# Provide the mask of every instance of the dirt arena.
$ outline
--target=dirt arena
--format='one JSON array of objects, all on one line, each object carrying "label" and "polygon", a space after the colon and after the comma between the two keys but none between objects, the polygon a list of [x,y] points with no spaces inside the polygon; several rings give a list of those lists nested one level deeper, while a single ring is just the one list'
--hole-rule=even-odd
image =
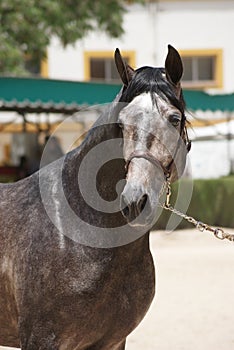
[{"label": "dirt arena", "polygon": [[[201,233],[196,230],[184,230],[171,233],[159,232],[151,234],[151,245],[156,267],[157,277],[157,288],[156,297],[146,317],[136,330],[128,338],[126,350],[234,350],[234,243],[217,240],[209,233]],[[234,233],[234,229],[228,231]],[[0,346],[0,350],[6,349]]]}]

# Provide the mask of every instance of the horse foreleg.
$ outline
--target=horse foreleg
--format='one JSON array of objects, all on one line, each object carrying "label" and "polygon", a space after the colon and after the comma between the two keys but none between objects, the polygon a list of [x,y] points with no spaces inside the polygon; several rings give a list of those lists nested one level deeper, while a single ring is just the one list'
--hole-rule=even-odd
[{"label": "horse foreleg", "polygon": [[28,339],[22,341],[21,350],[59,350],[58,346],[52,341],[49,339],[40,339],[40,341],[39,342],[35,340],[30,337],[29,341]]},{"label": "horse foreleg", "polygon": [[35,340],[30,337],[29,341],[28,339],[22,341],[21,350],[59,350],[58,346],[52,341],[49,339],[40,339],[40,341],[39,342]]},{"label": "horse foreleg", "polygon": [[115,349],[117,350],[125,350],[126,342],[126,340],[124,340],[124,341],[121,345],[120,344],[118,348]]},{"label": "horse foreleg", "polygon": [[24,326],[25,327],[21,327],[20,332],[21,350],[59,350],[59,348],[57,344],[55,334],[50,329],[50,328],[45,325],[38,324],[31,327],[29,325],[27,328],[25,323]]},{"label": "horse foreleg", "polygon": [[86,350],[118,350],[125,350],[126,340],[126,338],[123,342],[113,345],[113,342],[110,346],[110,343],[105,341],[102,341],[97,343],[93,345],[88,347]]}]

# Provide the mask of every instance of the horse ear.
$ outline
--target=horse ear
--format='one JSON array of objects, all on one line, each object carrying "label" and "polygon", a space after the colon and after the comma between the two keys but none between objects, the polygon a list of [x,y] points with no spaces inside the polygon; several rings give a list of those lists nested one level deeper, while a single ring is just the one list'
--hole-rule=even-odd
[{"label": "horse ear", "polygon": [[119,49],[117,48],[115,51],[115,63],[119,74],[122,81],[125,86],[129,86],[128,85],[132,78],[134,74],[134,69],[130,67],[122,57]]},{"label": "horse ear", "polygon": [[170,45],[168,45],[168,52],[165,63],[166,76],[169,81],[175,85],[176,85],[180,82],[183,72],[183,66],[181,58],[178,52],[175,48]]}]

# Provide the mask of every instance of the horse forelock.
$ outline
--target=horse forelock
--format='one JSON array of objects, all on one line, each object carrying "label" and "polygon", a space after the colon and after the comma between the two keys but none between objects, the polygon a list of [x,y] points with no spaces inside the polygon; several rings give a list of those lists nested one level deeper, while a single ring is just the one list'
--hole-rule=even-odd
[{"label": "horse forelock", "polygon": [[177,97],[175,89],[172,85],[166,78],[165,69],[163,68],[156,68],[145,66],[147,67],[142,67],[136,70],[132,80],[131,81],[128,86],[124,89],[120,98],[120,102],[130,103],[136,96],[149,92],[151,94],[152,102],[157,106],[157,100],[156,102],[157,95],[164,99],[164,100],[168,100],[171,104],[180,110],[184,120],[185,118],[184,112],[185,110],[185,101],[184,103],[182,89],[179,94],[179,98]]}]

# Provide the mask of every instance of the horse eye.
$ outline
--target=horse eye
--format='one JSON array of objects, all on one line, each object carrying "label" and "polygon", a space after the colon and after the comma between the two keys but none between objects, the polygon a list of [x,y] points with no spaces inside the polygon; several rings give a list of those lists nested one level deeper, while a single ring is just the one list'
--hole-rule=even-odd
[{"label": "horse eye", "polygon": [[169,118],[169,122],[175,127],[179,126],[181,119],[179,115],[170,115]]}]

